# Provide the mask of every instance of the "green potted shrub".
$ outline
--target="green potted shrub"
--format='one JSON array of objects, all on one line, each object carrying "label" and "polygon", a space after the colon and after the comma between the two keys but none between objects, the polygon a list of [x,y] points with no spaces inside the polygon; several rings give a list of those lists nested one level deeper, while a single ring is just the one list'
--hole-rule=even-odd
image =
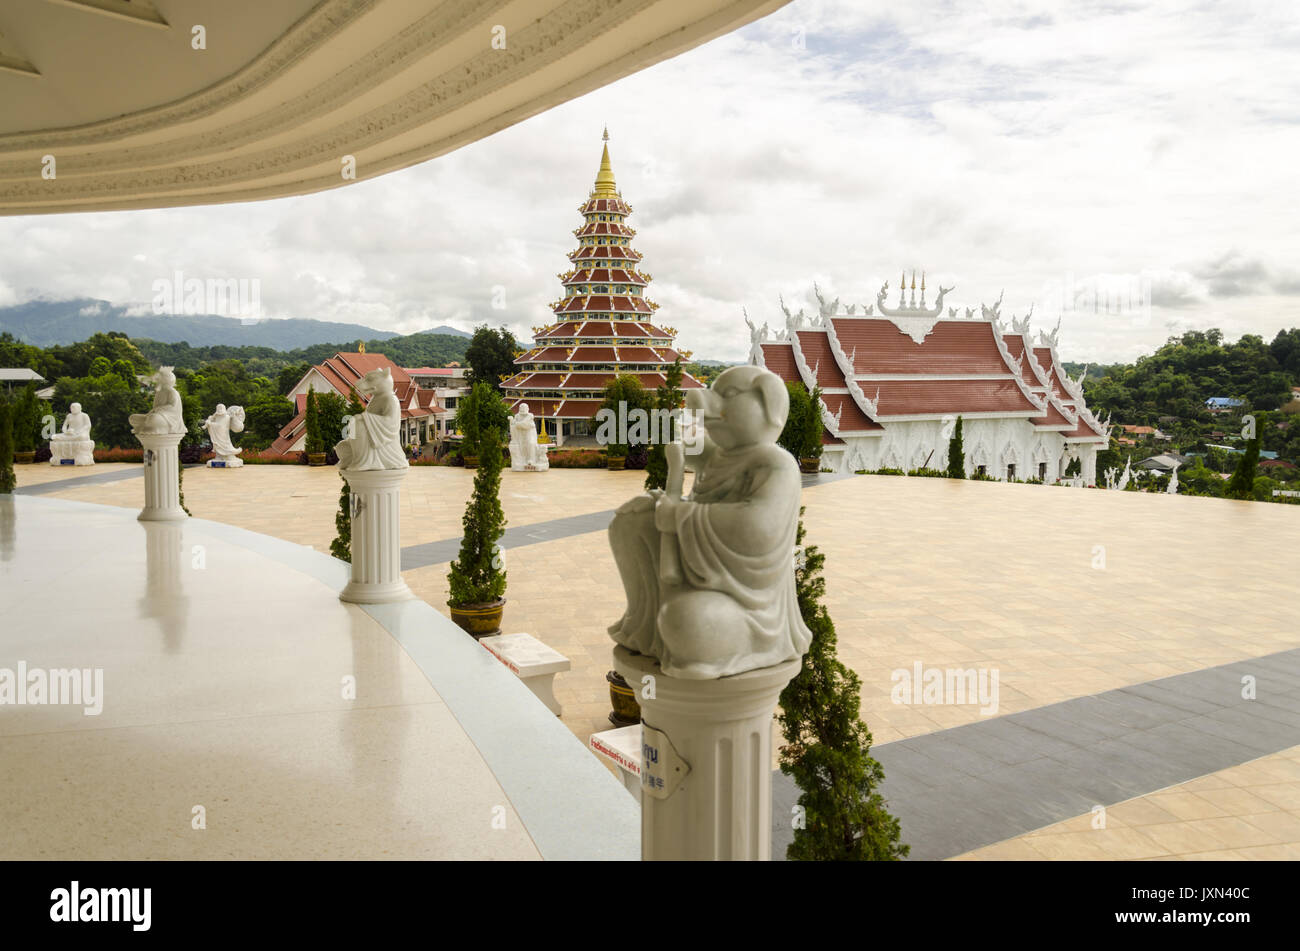
[{"label": "green potted shrub", "polygon": [[305,413],[306,444],[309,466],[324,466],[326,462],[326,454],[321,425],[319,407],[315,390],[309,390],[307,397]]},{"label": "green potted shrub", "polygon": [[470,392],[460,401],[455,418],[455,427],[463,436],[460,452],[466,468],[477,468],[483,453],[486,432],[492,429],[496,434],[496,439],[499,445],[503,435],[509,432],[509,411],[497,390],[485,381],[473,384]]},{"label": "green potted shrub", "polygon": [[13,449],[14,461],[20,464],[30,464],[34,462],[40,423],[39,405],[34,384],[29,383],[23,390],[13,407]]},{"label": "green potted shrub", "polygon": [[[629,374],[620,374],[606,384],[598,418],[602,419],[597,431],[597,441],[606,445],[606,467],[613,472],[625,469],[631,446],[618,442],[620,419],[629,430],[633,425],[636,418],[634,411],[641,410],[648,414],[654,407],[654,394],[648,391],[636,376]],[[648,431],[645,435],[645,442],[648,442]],[[638,441],[638,445],[644,445],[643,441]]]},{"label": "green potted shrub", "polygon": [[505,601],[506,573],[499,546],[506,522],[499,495],[503,458],[501,446],[504,431],[492,427],[480,430],[481,449],[472,492],[463,516],[463,536],[458,557],[450,565],[448,605],[453,621],[476,638],[499,633]]}]

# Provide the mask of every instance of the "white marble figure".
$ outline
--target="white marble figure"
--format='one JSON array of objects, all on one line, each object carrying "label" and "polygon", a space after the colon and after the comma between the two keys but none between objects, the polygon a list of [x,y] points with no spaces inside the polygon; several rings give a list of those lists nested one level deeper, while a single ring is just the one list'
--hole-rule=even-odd
[{"label": "white marble figure", "polygon": [[545,449],[538,444],[538,436],[535,425],[535,419],[526,403],[520,403],[510,423],[510,441],[509,448],[512,471],[546,471],[549,467]]},{"label": "white marble figure", "polygon": [[182,403],[180,395],[174,386],[176,382],[173,367],[161,367],[155,376],[155,391],[152,410],[145,414],[132,414],[128,419],[135,434],[184,434],[186,430],[182,412]]},{"label": "white marble figure", "polygon": [[64,465],[64,460],[79,466],[94,465],[94,443],[90,436],[92,425],[90,417],[82,411],[81,403],[72,403],[62,426],[62,431],[51,438],[50,445],[51,454],[50,465]]},{"label": "white marble figure", "polygon": [[1171,472],[1169,481],[1166,488],[1166,493],[1171,494],[1177,494],[1179,482],[1178,477],[1178,469],[1180,464],[1175,464]]},{"label": "white marble figure", "polygon": [[1104,474],[1105,486],[1107,490],[1116,490],[1116,477],[1117,471],[1113,466],[1106,469]]},{"label": "white marble figure", "polygon": [[[709,390],[690,390],[686,403],[702,417],[705,434],[690,441],[700,452],[686,457],[681,443],[668,444],[668,488],[637,496],[619,508],[608,531],[629,604],[623,617],[608,629],[612,638],[629,650],[655,658],[665,674],[685,679],[710,680],[774,665],[802,656],[812,639],[798,608],[791,557],[799,514],[801,482],[795,458],[775,444],[788,414],[788,393],[779,376],[753,365],[732,367],[718,376]],[[690,497],[681,498],[683,468],[689,463],[696,475]]]},{"label": "white marble figure", "polygon": [[230,468],[244,466],[244,461],[238,457],[242,449],[233,445],[229,434],[242,432],[244,428],[245,412],[243,407],[235,405],[228,408],[223,404],[217,404],[215,411],[201,425],[208,432],[216,458],[207,462],[209,467]]},{"label": "white marble figure", "polygon": [[1127,459],[1125,468],[1122,473],[1116,486],[1117,490],[1124,491],[1127,487],[1132,477],[1131,462],[1131,455]]},{"label": "white marble figure", "polygon": [[340,469],[353,471],[399,469],[407,468],[409,464],[400,439],[401,408],[394,391],[394,385],[390,369],[376,369],[367,373],[356,385],[358,393],[369,398],[364,413],[351,417],[350,435],[334,446]]}]

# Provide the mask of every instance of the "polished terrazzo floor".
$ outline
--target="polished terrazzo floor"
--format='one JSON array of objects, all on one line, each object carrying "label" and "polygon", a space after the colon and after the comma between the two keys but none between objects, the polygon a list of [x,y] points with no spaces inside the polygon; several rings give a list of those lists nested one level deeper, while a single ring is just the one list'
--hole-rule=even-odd
[{"label": "polished terrazzo floor", "polygon": [[[861,476],[804,489],[809,541],[827,553],[828,607],[837,625],[841,656],[863,679],[863,714],[880,745],[982,720],[977,704],[902,704],[891,701],[892,672],[916,665],[997,670],[999,716],[1300,647],[1300,508],[1067,488]],[[581,738],[606,727],[609,642],[604,629],[622,610],[622,593],[603,532],[593,531],[509,549],[506,630],[528,631],[571,658],[574,669],[556,679],[556,694],[565,708],[564,722]],[[249,466],[237,471],[187,470],[186,499],[194,513],[326,550],[331,537],[339,480],[330,469]],[[640,490],[643,473],[553,469],[543,474],[503,473],[502,501],[513,529],[611,509]],[[473,473],[449,468],[413,467],[403,492],[402,544],[407,548],[455,539]],[[138,507],[142,486],[126,481],[67,488],[56,496]],[[416,595],[445,611],[445,562],[404,573]],[[22,467],[19,485],[66,477],[59,469]],[[1239,851],[1219,836],[1219,851]]]}]

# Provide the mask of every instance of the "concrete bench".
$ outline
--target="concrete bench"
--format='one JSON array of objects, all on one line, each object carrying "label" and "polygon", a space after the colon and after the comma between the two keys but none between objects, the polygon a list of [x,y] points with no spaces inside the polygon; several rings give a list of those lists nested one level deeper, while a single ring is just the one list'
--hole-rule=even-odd
[{"label": "concrete bench", "polygon": [[570,670],[571,664],[568,658],[545,645],[528,633],[489,635],[478,642],[520,678],[539,699],[557,716],[561,715],[561,707],[553,694],[553,681],[556,673]]},{"label": "concrete bench", "polygon": [[641,797],[642,728],[639,723],[629,726],[592,734],[589,738],[589,746],[598,757],[616,768],[626,788],[639,802]]}]

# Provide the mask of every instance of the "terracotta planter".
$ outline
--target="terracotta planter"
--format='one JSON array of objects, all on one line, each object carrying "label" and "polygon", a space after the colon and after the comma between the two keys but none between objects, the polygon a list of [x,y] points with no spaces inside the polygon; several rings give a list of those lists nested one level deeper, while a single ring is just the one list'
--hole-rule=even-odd
[{"label": "terracotta planter", "polygon": [[498,599],[497,601],[461,606],[448,604],[452,619],[457,625],[477,639],[482,637],[501,633],[500,626],[506,599]]},{"label": "terracotta planter", "polygon": [[607,459],[607,468],[611,471],[622,471],[625,467],[626,457],[619,457],[609,456]]},{"label": "terracotta planter", "polygon": [[640,707],[636,701],[633,689],[620,674],[612,670],[607,672],[606,679],[609,685],[612,710],[608,717],[611,723],[618,727],[629,726],[640,722]]},{"label": "terracotta planter", "polygon": [[820,457],[799,457],[799,468],[802,473],[816,473],[820,471]]},{"label": "terracotta planter", "polygon": [[462,454],[462,458],[464,463],[465,468],[472,469],[476,469],[479,463],[479,457],[476,455],[468,455]]},{"label": "terracotta planter", "polygon": [[320,453],[308,453],[308,460],[309,466],[322,466],[326,465],[327,453],[322,452]]},{"label": "terracotta planter", "polygon": [[14,462],[20,464],[34,464],[36,452],[34,451],[20,452],[15,451],[13,455]]}]

